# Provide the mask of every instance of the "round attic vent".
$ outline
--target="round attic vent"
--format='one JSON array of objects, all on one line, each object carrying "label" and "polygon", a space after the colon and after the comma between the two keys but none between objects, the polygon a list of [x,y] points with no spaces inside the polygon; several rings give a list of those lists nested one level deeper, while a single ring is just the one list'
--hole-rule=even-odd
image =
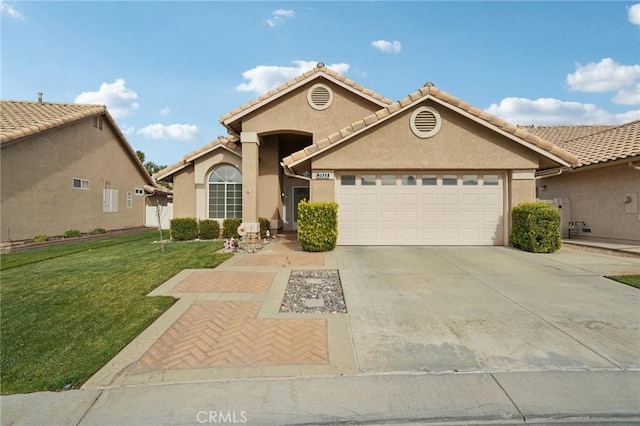
[{"label": "round attic vent", "polygon": [[411,116],[410,125],[413,133],[420,138],[426,138],[434,136],[439,131],[441,124],[441,119],[439,114],[434,108],[422,106],[416,109]]},{"label": "round attic vent", "polygon": [[327,86],[323,84],[316,84],[310,88],[307,94],[307,98],[310,106],[317,110],[323,110],[329,107],[332,101],[333,97],[333,93],[331,89]]}]

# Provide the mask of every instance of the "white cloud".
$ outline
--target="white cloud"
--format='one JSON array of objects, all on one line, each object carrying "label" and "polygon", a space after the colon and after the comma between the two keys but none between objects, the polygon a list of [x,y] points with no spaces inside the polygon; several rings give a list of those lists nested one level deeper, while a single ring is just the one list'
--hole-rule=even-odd
[{"label": "white cloud", "polygon": [[640,65],[623,65],[616,63],[612,58],[604,58],[598,63],[590,63],[586,65],[576,64],[576,72],[567,75],[567,82],[571,90],[586,92],[603,92],[616,91],[634,85],[640,77]]},{"label": "white cloud", "polygon": [[401,42],[397,41],[378,40],[370,42],[372,46],[381,51],[387,53],[399,53],[402,47]]},{"label": "white cloud", "polygon": [[626,105],[640,105],[640,83],[637,83],[635,86],[624,88],[617,92],[617,93],[613,99],[614,103]]},{"label": "white cloud", "polygon": [[640,25],[640,3],[639,3],[627,8],[628,9],[628,18],[631,23],[636,25]]},{"label": "white cloud", "polygon": [[167,106],[163,108],[158,112],[162,115],[165,116],[169,114],[170,110],[169,106]]},{"label": "white cloud", "polygon": [[[293,62],[294,66],[287,67],[283,66],[278,66],[260,65],[244,72],[242,75],[245,81],[236,87],[237,91],[248,92],[254,92],[260,94],[264,93],[292,79],[301,74],[314,68],[318,62],[297,60]],[[351,66],[345,63],[338,63],[336,64],[325,65],[330,69],[340,74],[346,74]]]},{"label": "white cloud", "polygon": [[135,131],[135,127],[133,126],[123,126],[125,127],[121,127],[122,132],[126,135],[130,135],[134,133]]},{"label": "white cloud", "polygon": [[638,84],[640,81],[640,65],[623,65],[616,62],[610,58],[605,58],[597,63],[590,63],[586,65],[576,64],[576,72],[567,75],[567,82],[571,90],[591,93],[608,92],[617,92],[612,101],[621,104],[640,104],[640,99],[637,94]]},{"label": "white cloud", "polygon": [[79,94],[75,99],[76,103],[96,104],[105,105],[108,107],[110,113],[116,118],[128,115],[134,110],[138,108],[139,104],[132,101],[138,98],[137,92],[127,89],[125,79],[119,78],[112,83],[102,83],[99,90],[95,92],[90,91]]},{"label": "white cloud", "polygon": [[618,116],[595,106],[597,105],[568,101],[564,101],[552,98],[541,98],[534,100],[523,98],[509,97],[501,100],[499,104],[491,104],[486,111],[505,120],[509,123],[527,125],[560,125],[583,124],[610,124],[618,122],[624,122],[624,113]]},{"label": "white cloud", "polygon": [[137,133],[151,139],[165,139],[188,140],[195,138],[197,136],[199,129],[196,125],[182,124],[177,124],[165,125],[158,123],[152,124],[138,130]]},{"label": "white cloud", "polygon": [[278,9],[273,12],[271,18],[266,19],[267,24],[271,27],[274,27],[284,22],[288,18],[293,18],[295,15],[295,11],[291,10]]},{"label": "white cloud", "polygon": [[615,114],[615,118],[616,118],[615,122],[620,123],[626,123],[637,120],[640,120],[640,109],[636,109],[638,110],[634,110],[628,111],[623,113]]},{"label": "white cloud", "polygon": [[5,14],[14,19],[20,20],[24,20],[24,15],[16,9],[2,1],[0,1],[0,13]]}]

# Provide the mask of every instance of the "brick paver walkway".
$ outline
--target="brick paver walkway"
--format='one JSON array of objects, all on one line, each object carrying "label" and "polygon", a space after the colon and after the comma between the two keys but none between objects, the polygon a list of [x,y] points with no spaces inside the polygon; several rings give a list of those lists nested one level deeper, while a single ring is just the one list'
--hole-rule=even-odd
[{"label": "brick paver walkway", "polygon": [[315,364],[328,364],[326,320],[318,319],[289,319],[283,320],[254,318],[260,307],[260,303],[242,302],[224,302],[204,301],[193,303],[186,311],[142,356],[133,366],[131,372],[136,373],[167,369],[180,369],[214,367],[235,367],[258,366]]},{"label": "brick paver walkway", "polygon": [[212,292],[262,293],[268,290],[276,274],[269,272],[264,273],[246,272],[224,271],[198,271],[191,274],[172,289],[170,293],[189,293]]}]

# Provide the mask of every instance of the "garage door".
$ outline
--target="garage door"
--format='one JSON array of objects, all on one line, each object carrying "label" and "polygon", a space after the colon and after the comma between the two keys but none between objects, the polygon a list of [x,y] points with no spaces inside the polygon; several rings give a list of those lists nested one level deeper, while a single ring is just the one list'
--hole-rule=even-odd
[{"label": "garage door", "polygon": [[343,245],[503,245],[503,180],[501,174],[491,173],[448,172],[444,173],[412,173],[383,174],[372,172],[359,174],[339,174],[336,180],[336,192],[339,205],[339,231],[338,244]]}]

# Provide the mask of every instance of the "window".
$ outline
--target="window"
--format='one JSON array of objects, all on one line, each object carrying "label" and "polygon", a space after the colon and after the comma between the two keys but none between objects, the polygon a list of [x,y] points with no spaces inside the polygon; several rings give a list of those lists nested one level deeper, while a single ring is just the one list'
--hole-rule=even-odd
[{"label": "window", "polygon": [[478,176],[476,175],[463,175],[463,184],[464,186],[477,185],[478,183]]},{"label": "window", "polygon": [[435,175],[423,175],[422,178],[422,185],[429,186],[437,185],[437,176]]},{"label": "window", "polygon": [[381,182],[383,186],[387,186],[396,185],[396,176],[394,175],[382,175],[381,178]]},{"label": "window", "polygon": [[483,184],[486,186],[493,185],[491,186],[496,185],[496,187],[499,183],[498,175],[484,175],[483,178]]},{"label": "window", "polygon": [[403,175],[401,178],[402,185],[407,185],[411,186],[412,185],[416,185],[416,177],[413,175]]},{"label": "window", "polygon": [[209,200],[208,204],[209,210],[209,218],[215,219],[238,218],[242,218],[242,176],[239,170],[232,166],[228,165],[223,165],[214,169],[209,178]]},{"label": "window", "polygon": [[127,208],[132,208],[133,195],[131,191],[128,191],[127,193],[126,204]]},{"label": "window", "polygon": [[341,176],[341,185],[344,186],[354,186],[356,182],[356,180],[355,175],[345,175]]},{"label": "window", "polygon": [[141,188],[135,188],[135,194],[136,196],[140,196],[144,195],[144,190]]},{"label": "window", "polygon": [[375,186],[376,184],[376,176],[374,175],[362,175],[361,178],[361,185],[364,186]]},{"label": "window", "polygon": [[88,190],[90,189],[90,181],[85,179],[75,178],[73,178],[73,188]]},{"label": "window", "polygon": [[443,180],[442,184],[446,186],[453,186],[457,185],[457,175],[443,175]]}]

